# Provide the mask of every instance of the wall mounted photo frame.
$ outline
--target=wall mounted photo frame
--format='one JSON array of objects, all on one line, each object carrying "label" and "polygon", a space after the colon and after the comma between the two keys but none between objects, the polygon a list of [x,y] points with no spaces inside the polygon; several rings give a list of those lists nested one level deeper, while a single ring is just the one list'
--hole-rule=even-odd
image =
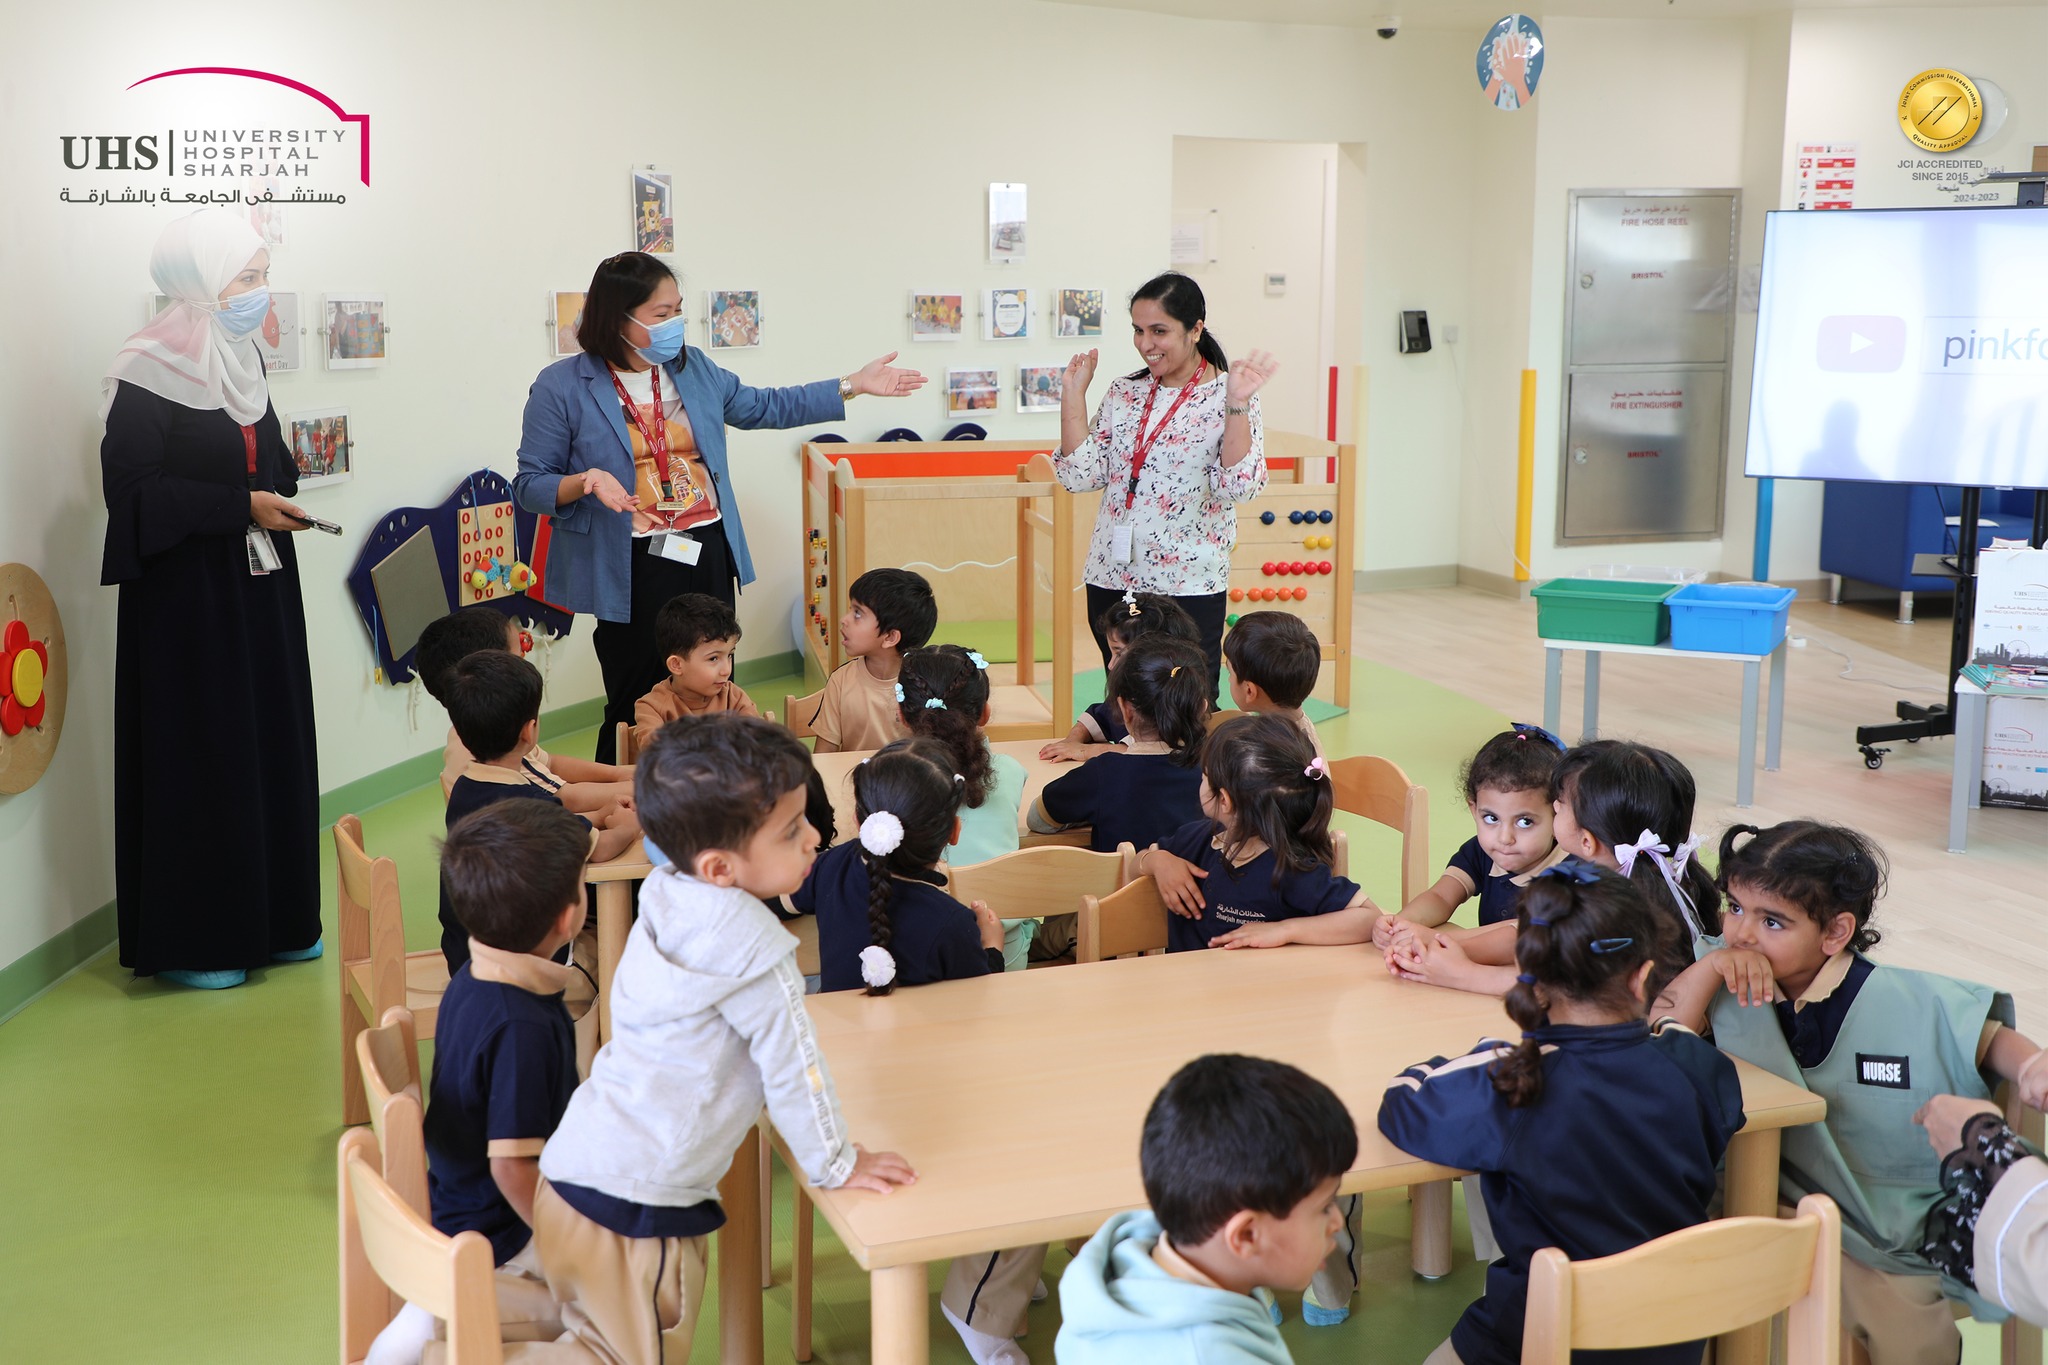
[{"label": "wall mounted photo frame", "polygon": [[304,347],[300,297],[296,292],[272,292],[271,308],[255,335],[255,340],[264,360],[267,374],[298,372],[304,367]]},{"label": "wall mounted photo frame", "polygon": [[985,291],[983,301],[983,339],[993,341],[1023,340],[1030,336],[1030,290],[997,288]]},{"label": "wall mounted photo frame", "polygon": [[385,297],[381,294],[349,293],[327,295],[324,300],[322,320],[326,369],[333,370],[383,367],[388,361],[388,317]]},{"label": "wall mounted photo frame", "polygon": [[285,438],[299,472],[298,486],[301,493],[311,488],[347,481],[352,477],[355,460],[348,411],[342,407],[293,413],[285,421]]},{"label": "wall mounted photo frame", "polygon": [[1039,366],[1023,366],[1019,367],[1016,411],[1021,413],[1048,411],[1058,412],[1061,406],[1064,365],[1043,365]]},{"label": "wall mounted photo frame", "polygon": [[1056,295],[1055,322],[1055,334],[1062,337],[1093,337],[1102,335],[1105,293],[1099,289],[1059,289]]},{"label": "wall mounted photo frame", "polygon": [[550,342],[552,355],[556,358],[566,358],[582,352],[577,332],[586,295],[583,290],[556,290],[549,293]]},{"label": "wall mounted photo frame", "polygon": [[711,349],[759,348],[763,340],[760,292],[756,290],[709,290],[707,307],[709,342]]},{"label": "wall mounted photo frame", "polygon": [[996,411],[1000,404],[999,372],[996,368],[974,367],[970,368],[948,368],[946,372],[946,410],[949,415]]},{"label": "wall mounted photo frame", "polygon": [[674,198],[672,176],[649,167],[632,171],[632,240],[635,250],[658,256],[673,255],[675,251]]},{"label": "wall mounted photo frame", "polygon": [[957,293],[913,293],[910,298],[911,339],[915,342],[944,342],[962,340],[964,315],[964,295]]},{"label": "wall mounted photo frame", "polygon": [[1027,186],[1021,183],[991,182],[988,192],[988,259],[994,263],[1021,262],[1027,258]]}]

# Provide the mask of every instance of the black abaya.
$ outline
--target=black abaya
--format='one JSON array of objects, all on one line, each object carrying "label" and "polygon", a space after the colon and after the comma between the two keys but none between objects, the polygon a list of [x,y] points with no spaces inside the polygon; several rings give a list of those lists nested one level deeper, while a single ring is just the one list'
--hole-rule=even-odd
[{"label": "black abaya", "polygon": [[[251,575],[245,545],[249,484],[243,429],[221,410],[194,410],[122,382],[109,412],[101,456],[109,518],[102,583],[119,585],[114,726],[116,890],[121,962],[141,976],[172,969],[203,971],[260,968],[277,953],[309,948],[320,936],[316,743],[305,621],[292,535],[271,533],[283,567],[265,576]],[[257,488],[292,496],[297,476],[273,408],[256,422]]]}]

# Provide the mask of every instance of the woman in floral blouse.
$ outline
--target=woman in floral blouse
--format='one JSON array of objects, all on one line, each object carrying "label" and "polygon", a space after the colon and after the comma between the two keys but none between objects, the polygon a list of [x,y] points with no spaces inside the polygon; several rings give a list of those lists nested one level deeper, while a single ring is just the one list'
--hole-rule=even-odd
[{"label": "woman in floral blouse", "polygon": [[1065,367],[1061,401],[1062,441],[1053,463],[1062,485],[1073,492],[1104,490],[1084,570],[1089,620],[1106,665],[1109,647],[1100,629],[1101,616],[1128,590],[1172,596],[1197,621],[1214,688],[1218,678],[1231,549],[1236,541],[1236,505],[1254,498],[1268,482],[1257,394],[1277,367],[1271,355],[1255,350],[1232,366],[1206,325],[1206,304],[1198,284],[1184,275],[1167,272],[1146,283],[1131,298],[1132,337],[1145,367],[1112,381],[1090,428],[1087,391],[1100,359],[1096,349],[1074,356]]}]

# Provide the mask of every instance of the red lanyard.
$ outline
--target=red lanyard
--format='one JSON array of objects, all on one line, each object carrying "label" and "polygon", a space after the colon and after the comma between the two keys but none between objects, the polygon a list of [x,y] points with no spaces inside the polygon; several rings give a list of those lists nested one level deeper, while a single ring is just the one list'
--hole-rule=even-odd
[{"label": "red lanyard", "polygon": [[[651,455],[657,460],[662,484],[672,486],[674,481],[668,444],[668,423],[664,416],[659,375],[662,368],[657,364],[649,370],[652,399],[652,421],[644,420],[640,409],[625,389],[615,370],[608,370],[615,388],[633,423],[640,431]],[[665,525],[675,526],[677,514],[657,512],[646,508],[653,515],[662,518]]]},{"label": "red lanyard", "polygon": [[242,425],[240,429],[244,440],[246,456],[246,470],[250,486],[255,486],[258,471],[256,435],[254,425]]},{"label": "red lanyard", "polygon": [[1179,392],[1156,427],[1152,428],[1150,435],[1146,435],[1146,424],[1161,386],[1158,380],[1154,379],[1141,412],[1134,444],[1132,461],[1127,488],[1126,509],[1130,510],[1134,506],[1137,484],[1150,452],[1160,434],[1171,422],[1176,412],[1193,391],[1206,371],[1206,361],[1199,363],[1196,375]]}]

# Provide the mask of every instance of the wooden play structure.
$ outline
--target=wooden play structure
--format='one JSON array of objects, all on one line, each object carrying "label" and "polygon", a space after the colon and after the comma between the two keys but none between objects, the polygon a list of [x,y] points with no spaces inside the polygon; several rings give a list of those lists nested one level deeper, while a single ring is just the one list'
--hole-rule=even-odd
[{"label": "wooden play structure", "polygon": [[1322,643],[1325,666],[1315,694],[1343,708],[1350,705],[1353,577],[1356,509],[1354,486],[1356,447],[1268,429],[1265,434],[1265,452],[1270,472],[1268,486],[1254,501],[1238,506],[1238,540],[1232,553],[1227,624],[1233,625],[1240,614],[1261,610],[1284,611],[1302,618]]},{"label": "wooden play structure", "polygon": [[[871,567],[908,567],[927,576],[939,601],[942,640],[965,623],[1000,624],[1003,638],[1015,637],[1015,681],[992,687],[990,739],[1020,739],[1064,735],[1073,717],[1074,643],[1084,609],[1081,569],[1100,493],[1069,494],[1057,484],[1049,459],[1055,442],[813,443],[803,446],[804,638],[807,655],[825,675],[845,662],[836,626],[848,607],[847,586]],[[1351,588],[1355,549],[1354,446],[1268,430],[1265,435],[1270,481],[1262,495],[1237,509],[1238,537],[1230,577],[1228,620],[1258,609],[1284,611],[1302,617],[1322,643],[1325,666],[1314,695],[1347,707],[1351,688]],[[1049,697],[1039,689],[1040,668],[1050,663]],[[1095,667],[1092,651],[1079,668]]]},{"label": "wooden play structure", "polygon": [[[992,682],[990,740],[1064,736],[1073,719],[1073,647],[1080,561],[1075,542],[1075,499],[1055,480],[1049,458],[1053,442],[970,442],[908,443],[811,443],[802,447],[806,653],[827,675],[845,662],[836,626],[848,607],[846,588],[870,567],[912,567],[932,582],[943,626],[964,621],[1015,620],[1014,681]],[[1038,691],[1038,665],[1050,659],[1050,698]],[[1049,651],[1040,645],[1040,623],[1049,626]]]}]

